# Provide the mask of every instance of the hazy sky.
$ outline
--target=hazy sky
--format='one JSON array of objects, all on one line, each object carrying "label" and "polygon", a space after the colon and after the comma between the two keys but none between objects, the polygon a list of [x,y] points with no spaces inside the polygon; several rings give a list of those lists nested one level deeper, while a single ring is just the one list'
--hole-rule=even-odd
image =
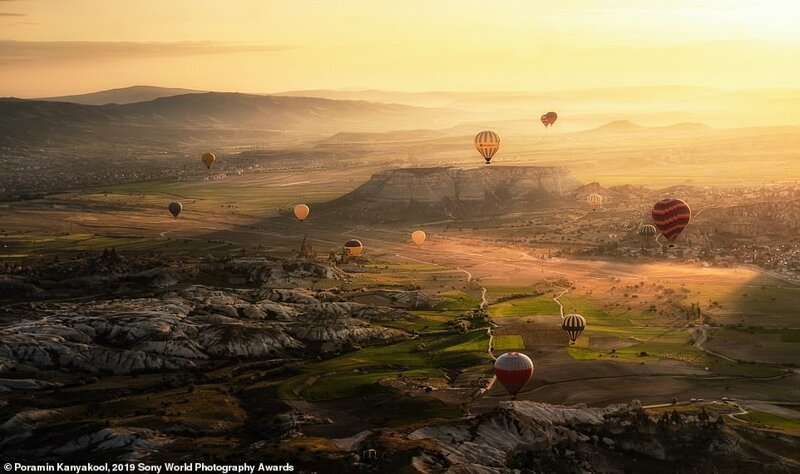
[{"label": "hazy sky", "polygon": [[800,79],[800,0],[519,0],[515,1],[375,0],[0,0],[0,96],[32,97],[74,93],[139,84],[250,92],[264,92],[316,88],[367,88],[401,90],[534,90],[605,86],[678,84],[734,88],[798,87]]}]

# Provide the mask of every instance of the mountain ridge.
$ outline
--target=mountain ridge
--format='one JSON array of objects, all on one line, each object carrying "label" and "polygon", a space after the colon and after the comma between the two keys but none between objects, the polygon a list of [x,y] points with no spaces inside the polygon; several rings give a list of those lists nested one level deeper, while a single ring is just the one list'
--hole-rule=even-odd
[{"label": "mountain ridge", "polygon": [[5,132],[0,138],[0,146],[36,146],[56,142],[74,144],[130,143],[161,144],[201,142],[216,140],[252,143],[254,137],[265,131],[291,132],[323,136],[341,132],[372,132],[416,128],[422,125],[447,126],[456,123],[452,110],[372,103],[364,101],[340,101],[329,99],[298,97],[258,96],[249,94],[207,92],[156,98],[150,101],[125,104],[92,105],[13,98],[0,99],[0,124]]},{"label": "mountain ridge", "polygon": [[127,104],[131,103],[148,101],[163,97],[167,97],[192,93],[199,93],[210,92],[203,90],[143,85],[135,85],[126,87],[116,88],[79,94],[38,98],[31,100],[37,100],[53,102],[66,102],[87,105]]}]

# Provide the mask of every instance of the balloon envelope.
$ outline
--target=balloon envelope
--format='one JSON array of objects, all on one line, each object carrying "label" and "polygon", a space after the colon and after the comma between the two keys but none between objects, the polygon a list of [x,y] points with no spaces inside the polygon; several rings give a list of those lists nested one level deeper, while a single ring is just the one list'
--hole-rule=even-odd
[{"label": "balloon envelope", "polygon": [[683,200],[672,198],[666,198],[656,203],[652,211],[652,215],[654,223],[659,232],[670,242],[676,239],[688,224],[691,218],[691,211],[688,205]]},{"label": "balloon envelope", "polygon": [[589,194],[586,199],[587,202],[592,209],[595,210],[602,205],[603,201],[603,197],[601,195],[593,193],[594,194]]},{"label": "balloon envelope", "polygon": [[502,355],[495,360],[494,365],[494,373],[498,380],[509,393],[514,397],[526,385],[531,378],[534,372],[534,366],[533,362],[527,355],[516,352],[509,352]]},{"label": "balloon envelope", "polygon": [[357,257],[361,255],[363,251],[363,245],[361,241],[357,240],[350,240],[345,243],[343,248],[346,256],[351,257]]},{"label": "balloon envelope", "polygon": [[640,226],[638,233],[641,237],[645,239],[651,238],[655,236],[658,232],[655,226],[648,224],[644,224]]},{"label": "balloon envelope", "polygon": [[569,336],[572,343],[574,343],[586,326],[586,322],[584,317],[578,314],[567,314],[562,321],[562,328]]},{"label": "balloon envelope", "polygon": [[491,162],[492,158],[498,150],[500,145],[500,138],[494,131],[482,131],[475,136],[475,146],[488,165]]},{"label": "balloon envelope", "polygon": [[211,165],[215,162],[216,158],[214,154],[209,152],[208,153],[204,153],[201,158],[202,162],[206,165],[206,167],[210,169]]},{"label": "balloon envelope", "polygon": [[543,124],[546,127],[553,125],[556,121],[558,117],[556,113],[551,111],[543,115],[542,115],[540,119]]},{"label": "balloon envelope", "polygon": [[426,234],[424,231],[420,230],[415,230],[417,231],[412,232],[411,237],[412,241],[415,245],[420,246],[423,244],[426,239]]},{"label": "balloon envelope", "polygon": [[297,219],[304,221],[308,216],[310,212],[310,207],[305,204],[299,204],[294,207],[294,213]]},{"label": "balloon envelope", "polygon": [[182,204],[179,202],[171,202],[168,206],[169,211],[176,219],[182,210]]}]

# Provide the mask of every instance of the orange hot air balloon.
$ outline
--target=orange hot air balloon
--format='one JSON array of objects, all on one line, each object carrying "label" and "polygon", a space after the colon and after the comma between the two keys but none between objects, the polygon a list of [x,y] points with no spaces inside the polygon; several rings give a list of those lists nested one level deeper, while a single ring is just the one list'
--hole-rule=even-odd
[{"label": "orange hot air balloon", "polygon": [[208,152],[209,153],[204,153],[201,158],[202,161],[206,166],[209,170],[212,165],[215,162],[216,158],[214,153]]},{"label": "orange hot air balloon", "polygon": [[558,117],[557,113],[551,111],[541,116],[540,120],[546,128],[553,125],[556,121]]},{"label": "orange hot air balloon", "polygon": [[500,147],[500,138],[494,131],[482,131],[475,136],[475,146],[476,148],[486,161],[486,164],[490,164],[493,157]]},{"label": "orange hot air balloon", "polygon": [[307,218],[310,212],[310,207],[305,204],[299,204],[294,207],[294,214],[298,220],[303,221]]},{"label": "orange hot air balloon", "polygon": [[347,257],[354,258],[360,256],[363,252],[364,247],[361,241],[353,239],[355,240],[350,240],[346,242],[343,247],[344,252]]},{"label": "orange hot air balloon", "polygon": [[603,197],[601,195],[593,193],[594,194],[589,194],[586,199],[587,202],[590,207],[594,210],[595,210],[602,205],[603,201]]},{"label": "orange hot air balloon", "polygon": [[172,202],[168,205],[168,209],[171,214],[172,214],[174,218],[177,218],[180,213],[181,213],[182,209],[182,204],[179,202]]},{"label": "orange hot air balloon", "polygon": [[426,234],[424,231],[420,230],[415,230],[417,231],[412,232],[411,237],[412,242],[418,247],[422,245],[426,239]]},{"label": "orange hot air balloon", "polygon": [[652,211],[652,215],[654,223],[658,230],[669,242],[673,242],[680,234],[688,224],[691,218],[691,211],[688,205],[683,200],[672,198],[666,198],[656,203]]},{"label": "orange hot air balloon", "polygon": [[502,355],[495,360],[494,365],[494,374],[506,390],[512,395],[512,399],[516,399],[516,396],[519,392],[528,382],[531,378],[535,370],[533,362],[527,355],[516,352],[509,352]]}]

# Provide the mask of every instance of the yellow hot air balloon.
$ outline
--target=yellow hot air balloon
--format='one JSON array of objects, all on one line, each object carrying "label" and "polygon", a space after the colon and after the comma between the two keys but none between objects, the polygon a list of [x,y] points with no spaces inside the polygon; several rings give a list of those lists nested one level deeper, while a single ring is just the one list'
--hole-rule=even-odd
[{"label": "yellow hot air balloon", "polygon": [[498,150],[500,146],[500,138],[494,131],[482,131],[475,136],[475,146],[476,148],[486,161],[486,164],[490,164],[492,158]]},{"label": "yellow hot air balloon", "polygon": [[205,164],[208,169],[210,169],[211,165],[215,162],[216,158],[214,153],[208,152],[209,153],[204,153],[201,158],[203,163]]},{"label": "yellow hot air balloon", "polygon": [[351,258],[355,258],[361,255],[363,251],[363,245],[361,241],[353,239],[355,240],[350,240],[345,243],[343,249],[346,256]]},{"label": "yellow hot air balloon", "polygon": [[294,207],[294,214],[298,220],[303,221],[307,218],[310,212],[309,206],[305,204],[299,204]]},{"label": "yellow hot air balloon", "polygon": [[418,247],[422,245],[426,239],[426,234],[424,231],[420,230],[415,230],[417,231],[412,232],[411,237],[412,242]]},{"label": "yellow hot air balloon", "polygon": [[595,210],[602,205],[603,201],[603,197],[601,195],[592,193],[594,194],[589,194],[586,199],[589,206],[594,210]]}]

